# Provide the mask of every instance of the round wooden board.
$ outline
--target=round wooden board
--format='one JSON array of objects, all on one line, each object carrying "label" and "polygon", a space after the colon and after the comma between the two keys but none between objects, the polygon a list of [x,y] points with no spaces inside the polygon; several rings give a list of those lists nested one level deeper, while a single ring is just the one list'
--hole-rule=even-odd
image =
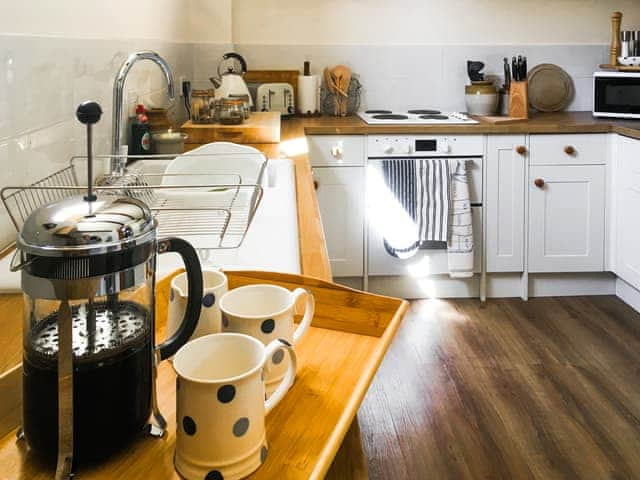
[{"label": "round wooden board", "polygon": [[541,112],[553,112],[564,110],[570,103],[574,95],[574,87],[572,79],[563,69],[556,65],[552,64],[541,64],[534,67],[528,74],[528,88],[529,102],[532,107]]}]

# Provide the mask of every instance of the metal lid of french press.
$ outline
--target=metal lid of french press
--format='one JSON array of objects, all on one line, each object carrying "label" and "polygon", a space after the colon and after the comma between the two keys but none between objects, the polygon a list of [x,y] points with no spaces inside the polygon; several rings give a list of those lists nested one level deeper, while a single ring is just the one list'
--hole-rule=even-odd
[{"label": "metal lid of french press", "polygon": [[156,224],[151,211],[145,203],[132,197],[107,194],[96,195],[93,190],[92,126],[99,121],[102,111],[96,102],[84,102],[77,108],[76,115],[79,121],[87,125],[87,162],[88,184],[87,194],[70,197],[43,206],[35,210],[26,220],[17,238],[17,246],[23,252],[35,255],[59,257],[64,256],[84,256],[114,252],[142,244],[155,239]]}]

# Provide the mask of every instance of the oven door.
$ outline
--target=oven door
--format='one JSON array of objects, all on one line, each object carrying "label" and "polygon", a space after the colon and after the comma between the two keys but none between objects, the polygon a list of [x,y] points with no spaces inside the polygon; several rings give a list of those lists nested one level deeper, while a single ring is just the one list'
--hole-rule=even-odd
[{"label": "oven door", "polygon": [[[413,257],[406,259],[400,259],[388,253],[384,245],[384,239],[381,232],[383,228],[375,223],[385,220],[379,218],[372,209],[375,202],[369,200],[367,216],[368,254],[368,276],[408,276],[418,278],[449,273],[447,249],[428,248],[420,249]],[[482,157],[473,157],[467,167],[472,212],[474,245],[474,272],[481,272],[482,233]],[[380,159],[368,159],[367,176],[373,175],[380,170]],[[374,185],[380,184],[380,180],[372,182],[368,176],[367,187],[367,196],[376,195]]]},{"label": "oven door", "polygon": [[613,73],[605,75],[594,75],[594,116],[609,117],[636,118],[640,118],[640,74],[634,73]]}]

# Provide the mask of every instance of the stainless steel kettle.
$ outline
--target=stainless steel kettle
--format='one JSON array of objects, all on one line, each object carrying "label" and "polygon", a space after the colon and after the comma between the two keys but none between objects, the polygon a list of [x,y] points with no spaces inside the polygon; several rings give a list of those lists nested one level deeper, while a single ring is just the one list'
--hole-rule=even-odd
[{"label": "stainless steel kettle", "polygon": [[210,77],[210,81],[214,84],[216,97],[221,98],[235,96],[248,95],[250,100],[250,105],[253,106],[253,102],[247,85],[244,79],[247,69],[247,65],[245,59],[240,55],[234,52],[230,52],[224,54],[217,68],[218,77]]}]

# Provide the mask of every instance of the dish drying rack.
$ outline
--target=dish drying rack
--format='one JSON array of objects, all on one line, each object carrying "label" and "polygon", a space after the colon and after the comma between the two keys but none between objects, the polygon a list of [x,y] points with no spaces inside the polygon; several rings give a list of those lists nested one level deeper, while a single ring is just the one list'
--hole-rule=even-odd
[{"label": "dish drying rack", "polygon": [[[100,177],[94,183],[94,192],[100,194],[129,196],[142,201],[151,208],[158,225],[158,237],[176,236],[188,239],[198,250],[221,249],[233,249],[241,246],[263,197],[262,181],[266,168],[266,155],[255,153],[261,157],[256,161],[257,171],[249,183],[243,183],[243,175],[233,173],[155,173],[142,171],[137,161],[151,162],[160,161],[167,162],[174,159],[176,155],[149,155],[139,156],[127,155],[126,159],[132,163],[119,170]],[[64,198],[85,193],[88,187],[78,182],[78,163],[88,160],[86,156],[76,156],[71,158],[68,166],[28,186],[6,187],[0,191],[0,196],[18,233],[29,215],[39,207]],[[215,162],[217,156],[228,158],[234,155],[242,155],[246,157],[247,153],[187,154],[190,158],[201,157],[206,161]],[[93,155],[95,160],[123,160],[121,155]]]}]

